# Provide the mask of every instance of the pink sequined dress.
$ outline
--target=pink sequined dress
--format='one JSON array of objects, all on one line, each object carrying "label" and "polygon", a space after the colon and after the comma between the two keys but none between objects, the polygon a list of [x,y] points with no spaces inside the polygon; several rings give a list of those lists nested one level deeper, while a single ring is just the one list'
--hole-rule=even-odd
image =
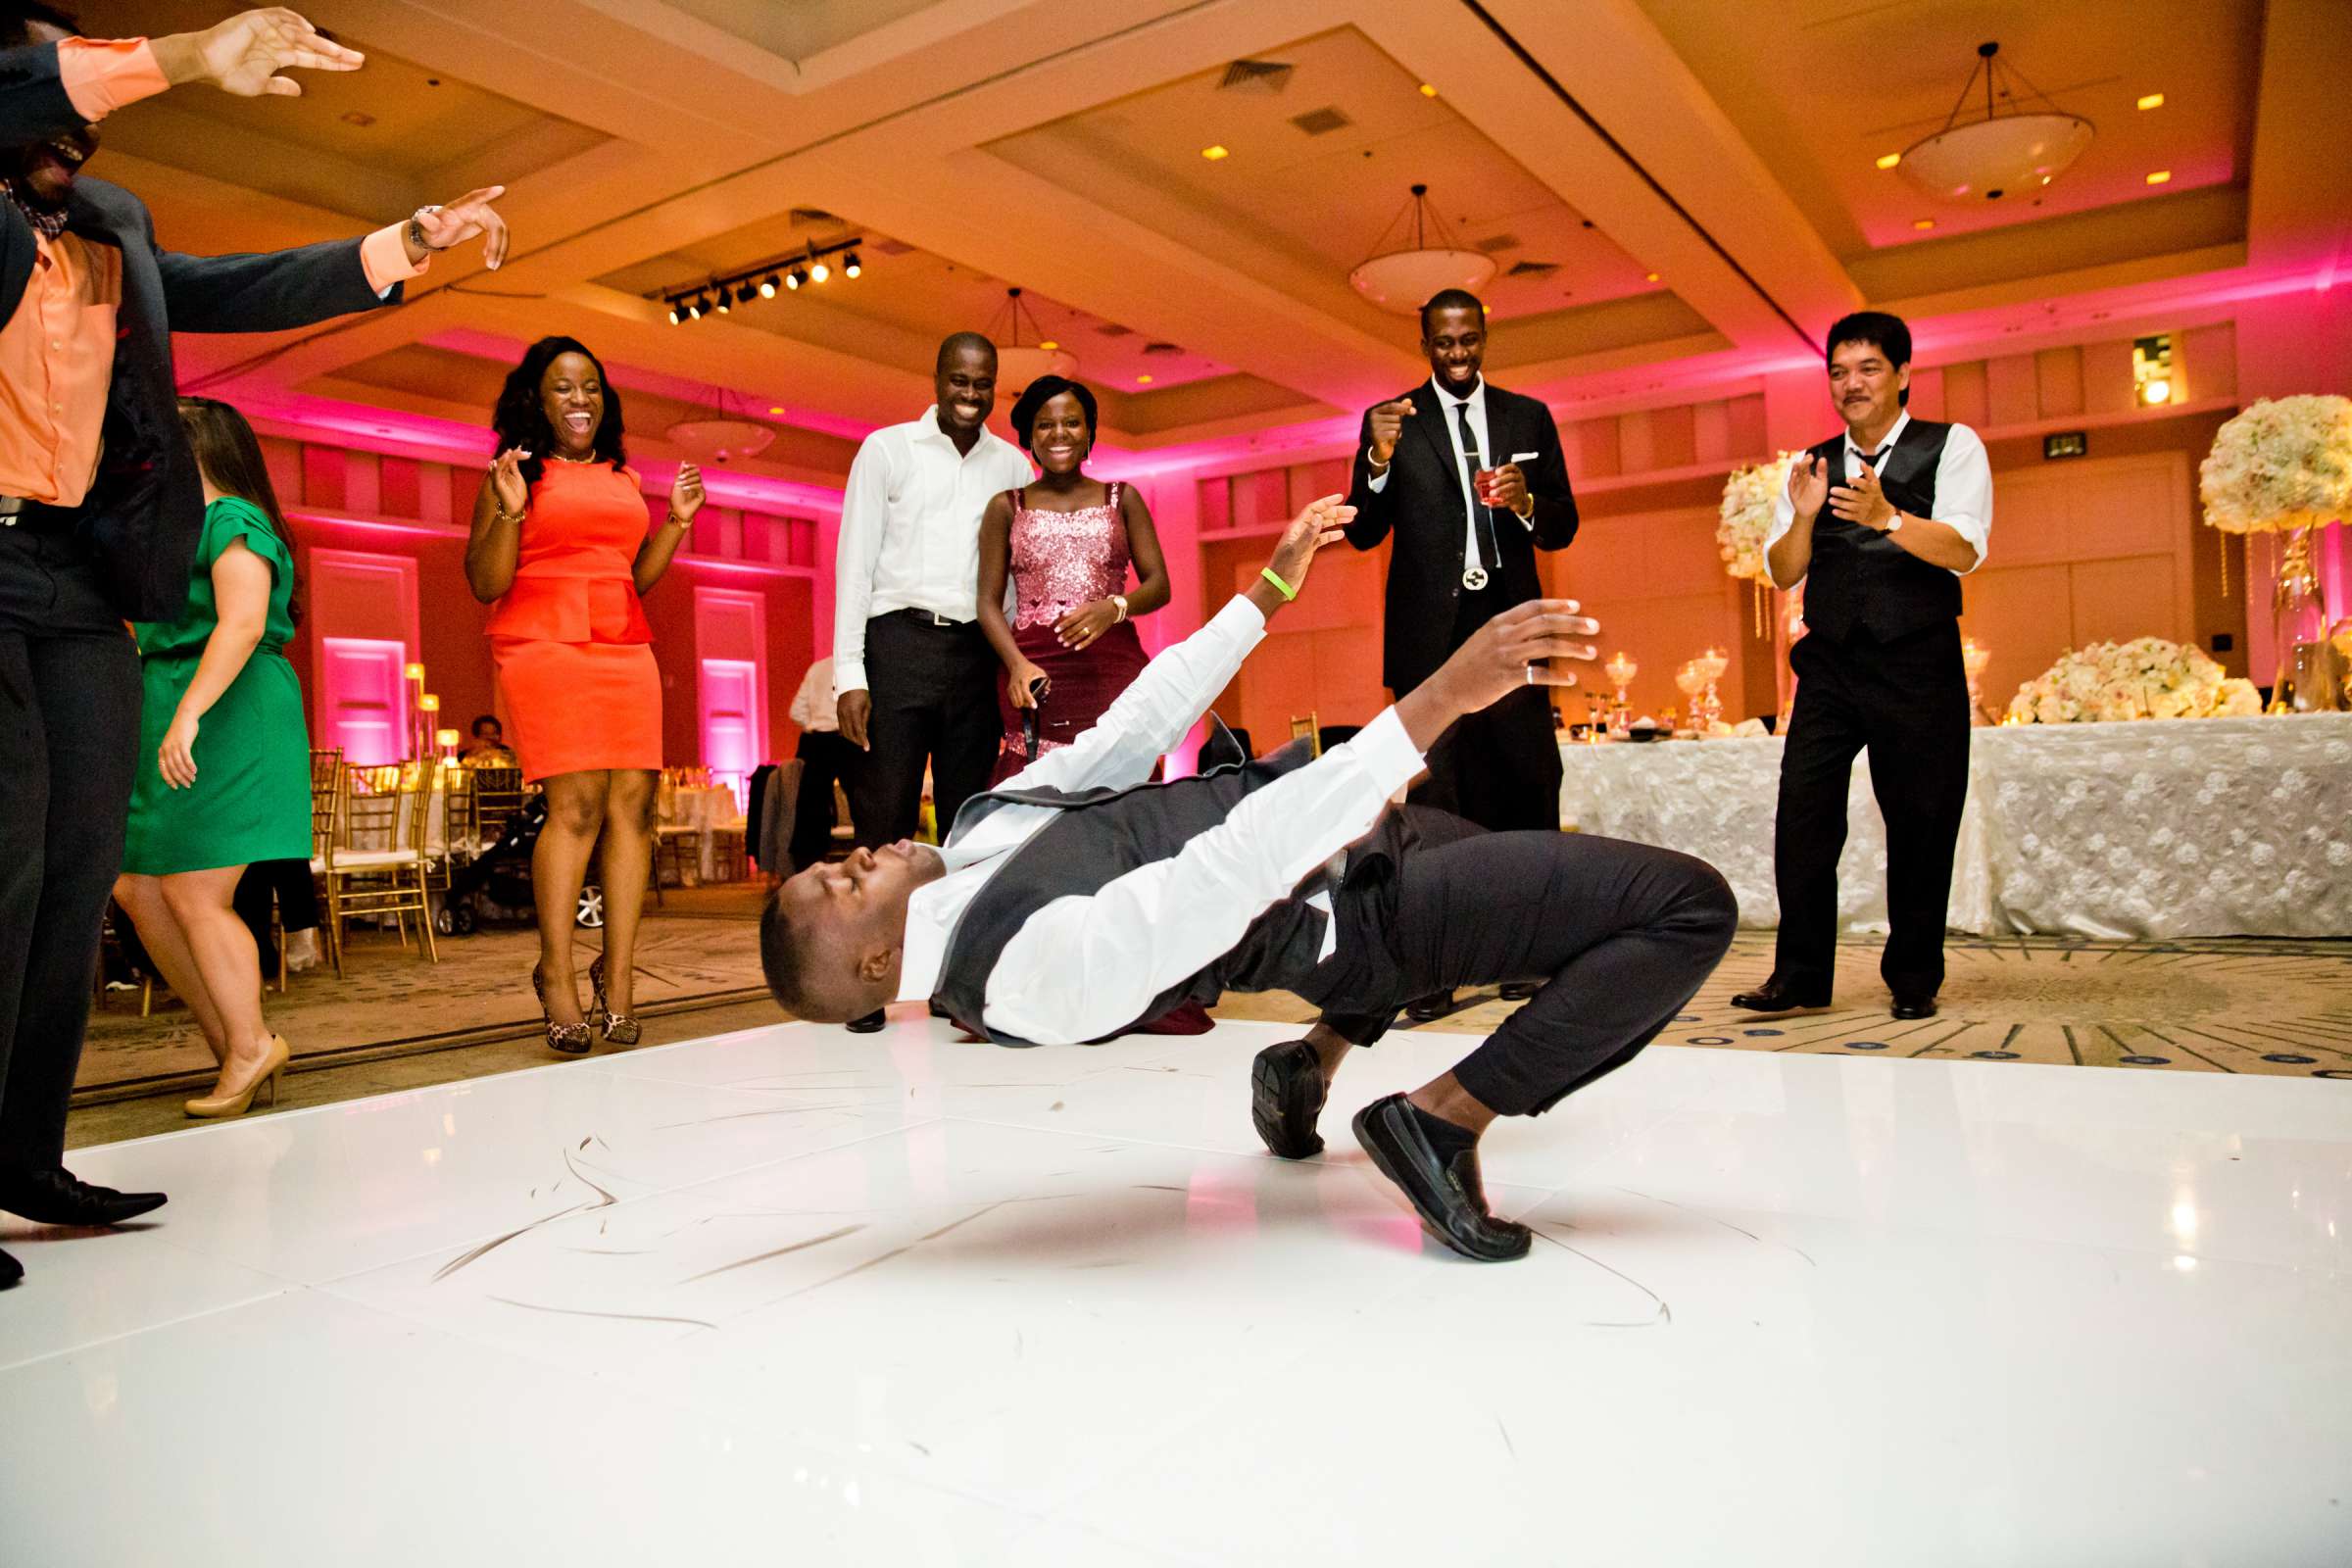
[{"label": "pink sequined dress", "polygon": [[[1064,648],[1055,635],[1055,625],[1074,609],[1127,590],[1130,557],[1126,527],[1120,510],[1120,485],[1113,483],[1103,505],[1064,512],[1028,509],[1024,491],[1013,492],[1007,569],[1017,603],[1011,625],[1019,651],[1050,677],[1050,688],[1039,708],[1040,752],[1064,746],[1093,725],[1148,662],[1132,621],[1120,621],[1081,652]],[[1008,676],[1000,671],[998,687],[1004,731],[993,783],[1001,783],[1026,764],[1025,740],[1019,712],[1010,703]]]}]

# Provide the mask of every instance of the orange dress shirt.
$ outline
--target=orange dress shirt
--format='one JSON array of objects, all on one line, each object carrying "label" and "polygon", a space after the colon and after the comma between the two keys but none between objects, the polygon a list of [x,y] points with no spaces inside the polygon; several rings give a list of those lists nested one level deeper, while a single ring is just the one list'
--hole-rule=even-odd
[{"label": "orange dress shirt", "polygon": [[[35,232],[36,264],[17,312],[0,326],[0,494],[65,507],[80,505],[96,472],[122,296],[122,253],[68,232],[53,241]],[[74,109],[93,122],[128,103],[165,91],[169,84],[146,40],[65,39],[58,44],[61,83]],[[408,260],[400,222],[367,236],[360,249],[368,286],[379,293],[424,270]]]}]

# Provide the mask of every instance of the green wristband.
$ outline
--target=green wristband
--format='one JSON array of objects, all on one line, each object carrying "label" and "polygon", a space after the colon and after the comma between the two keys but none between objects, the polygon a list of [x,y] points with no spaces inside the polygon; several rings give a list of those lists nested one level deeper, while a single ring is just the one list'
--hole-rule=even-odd
[{"label": "green wristband", "polygon": [[1269,566],[1261,569],[1261,576],[1276,588],[1286,602],[1295,601],[1298,592]]}]

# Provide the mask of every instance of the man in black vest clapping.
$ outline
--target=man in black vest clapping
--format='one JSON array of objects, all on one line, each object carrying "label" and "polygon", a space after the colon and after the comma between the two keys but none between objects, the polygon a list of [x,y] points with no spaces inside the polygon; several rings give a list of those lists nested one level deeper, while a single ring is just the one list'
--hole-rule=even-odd
[{"label": "man in black vest clapping", "polygon": [[1806,632],[1790,653],[1798,684],[1780,778],[1774,848],[1780,917],[1774,972],[1762,988],[1733,997],[1734,1004],[1767,1013],[1830,1004],[1838,921],[1837,868],[1845,838],[1848,782],[1856,753],[1868,749],[1873,786],[1886,828],[1889,935],[1881,965],[1898,1020],[1932,1017],[1943,974],[1943,939],[1955,845],[1967,787],[1970,714],[1957,619],[1963,606],[1959,578],[1983,564],[1991,520],[1991,476],[1984,444],[1970,427],[1913,419],[1907,413],[1912,336],[1902,319],[1868,311],[1838,320],[1827,338],[1829,385],[1847,431],[1808,451],[1793,464],[1766,554],[1774,584],[1787,589],[1804,580]]},{"label": "man in black vest clapping", "polygon": [[783,884],[761,919],[762,967],[777,1001],[803,1019],[846,1021],[896,1001],[914,1002],[1000,1045],[1064,1045],[1114,1038],[1185,1002],[1212,1004],[1224,991],[1293,990],[1323,1009],[1313,1034],[1261,1052],[1252,1070],[1252,1121],[1275,1154],[1304,1159],[1324,1147],[1316,1126],[1331,1077],[1349,1048],[1375,1042],[1405,1004],[1442,986],[1539,976],[1537,996],[1451,1070],[1413,1092],[1374,1101],[1353,1119],[1356,1137],[1440,1241],[1470,1257],[1498,1261],[1526,1254],[1532,1233],[1490,1213],[1479,1172],[1478,1140],[1496,1115],[1535,1115],[1636,1056],[1688,1001],[1730,944],[1737,905],[1712,867],[1671,851],[1556,830],[1488,834],[1444,811],[1390,805],[1447,727],[1519,692],[1574,682],[1553,661],[1591,659],[1593,626],[1570,601],[1534,601],[1501,611],[1351,740],[1313,760],[1302,743],[1269,758],[1153,785],[1151,772],[1227,685],[1350,513],[1330,496],[1292,522],[1265,572],[1191,637],[1159,654],[1087,733],[968,804],[938,850],[904,840],[802,872]]}]

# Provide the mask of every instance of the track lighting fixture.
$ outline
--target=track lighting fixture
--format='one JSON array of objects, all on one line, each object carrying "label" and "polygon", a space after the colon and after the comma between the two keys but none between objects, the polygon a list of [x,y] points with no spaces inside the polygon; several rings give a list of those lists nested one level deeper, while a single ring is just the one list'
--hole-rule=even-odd
[{"label": "track lighting fixture", "polygon": [[808,243],[799,251],[768,260],[689,288],[662,291],[658,296],[673,325],[695,320],[711,314],[732,314],[733,307],[775,298],[780,290],[798,291],[812,284],[826,283],[837,271],[851,279],[862,274],[861,238],[848,237],[822,245]]}]

